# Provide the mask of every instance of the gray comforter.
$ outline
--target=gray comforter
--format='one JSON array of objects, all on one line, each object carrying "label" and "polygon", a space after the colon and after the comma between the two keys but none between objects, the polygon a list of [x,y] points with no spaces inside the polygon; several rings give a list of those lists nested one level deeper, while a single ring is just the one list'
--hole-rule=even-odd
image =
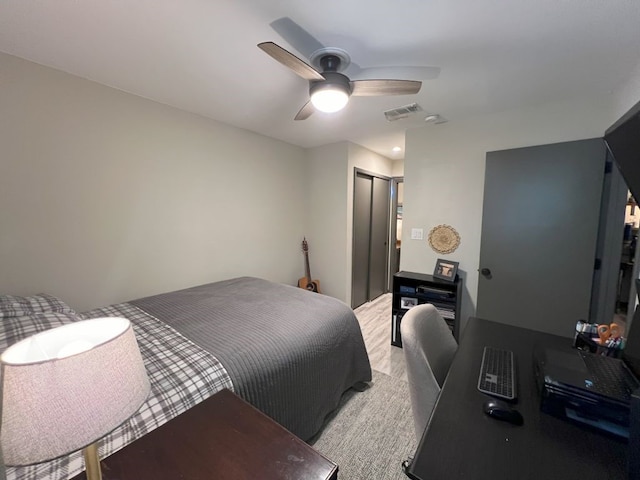
[{"label": "gray comforter", "polygon": [[317,433],[328,413],[335,409],[343,392],[355,384],[371,380],[371,369],[358,322],[350,308],[336,299],[297,288],[250,277],[242,277],[141,299],[130,302],[171,326],[190,340],[215,355],[227,370],[238,394],[299,437],[307,440]]}]

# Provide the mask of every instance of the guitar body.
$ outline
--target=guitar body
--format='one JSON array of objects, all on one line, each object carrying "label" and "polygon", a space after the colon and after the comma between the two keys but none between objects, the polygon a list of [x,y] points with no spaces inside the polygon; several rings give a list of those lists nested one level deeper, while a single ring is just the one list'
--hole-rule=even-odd
[{"label": "guitar body", "polygon": [[305,237],[302,243],[302,249],[304,253],[305,259],[305,271],[306,275],[298,280],[298,287],[317,293],[321,293],[320,290],[320,282],[317,280],[312,280],[309,263],[308,250],[308,245]]},{"label": "guitar body", "polygon": [[319,280],[313,280],[309,281],[306,277],[303,277],[298,280],[298,287],[301,288],[306,289],[313,292],[320,293],[320,284]]}]

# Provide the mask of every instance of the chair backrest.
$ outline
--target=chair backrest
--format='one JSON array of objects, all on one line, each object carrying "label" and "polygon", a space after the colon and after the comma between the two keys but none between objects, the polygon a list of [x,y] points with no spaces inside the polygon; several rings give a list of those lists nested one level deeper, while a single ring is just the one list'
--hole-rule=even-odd
[{"label": "chair backrest", "polygon": [[448,372],[457,348],[457,344],[447,324],[432,304],[421,304],[410,309],[402,318],[400,327],[403,348],[406,364],[416,437],[419,441],[426,426]]}]

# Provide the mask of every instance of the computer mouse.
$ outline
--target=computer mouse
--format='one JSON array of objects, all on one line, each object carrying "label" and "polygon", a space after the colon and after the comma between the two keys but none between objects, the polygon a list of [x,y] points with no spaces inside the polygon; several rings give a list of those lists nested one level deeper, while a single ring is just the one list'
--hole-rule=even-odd
[{"label": "computer mouse", "polygon": [[510,406],[507,402],[497,399],[489,399],[484,404],[484,413],[493,418],[507,422],[516,425],[523,425],[523,418],[521,414]]}]

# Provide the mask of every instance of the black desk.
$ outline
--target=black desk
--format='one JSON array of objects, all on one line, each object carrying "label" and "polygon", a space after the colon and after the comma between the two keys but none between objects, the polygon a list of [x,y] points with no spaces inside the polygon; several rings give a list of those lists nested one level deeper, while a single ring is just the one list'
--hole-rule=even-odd
[{"label": "black desk", "polygon": [[[462,479],[518,480],[523,479],[611,479],[626,478],[627,444],[584,429],[540,412],[538,395],[533,372],[532,349],[538,342],[566,347],[572,343],[570,339],[479,319],[471,318],[468,324],[433,414],[420,442],[408,474],[419,480]],[[524,417],[524,426],[516,426],[490,418],[483,413],[483,403],[488,397],[477,390],[477,380],[484,345],[509,349],[515,352],[518,372],[518,401],[515,406]]]}]

